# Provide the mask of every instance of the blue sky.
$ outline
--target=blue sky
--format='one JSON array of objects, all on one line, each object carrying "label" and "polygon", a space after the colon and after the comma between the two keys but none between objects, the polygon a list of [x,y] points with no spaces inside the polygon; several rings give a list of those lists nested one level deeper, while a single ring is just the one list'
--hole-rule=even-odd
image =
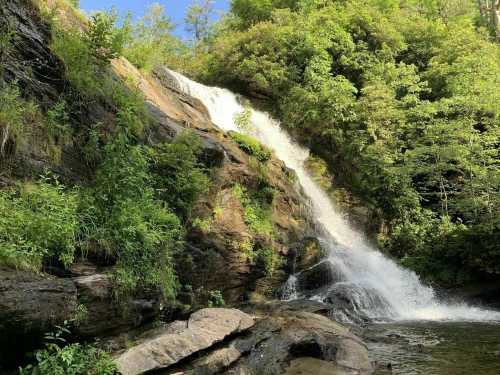
[{"label": "blue sky", "polygon": [[[182,37],[186,37],[186,33],[183,24],[183,19],[187,8],[192,2],[192,0],[110,0],[80,0],[80,7],[86,11],[91,12],[97,10],[107,10],[114,6],[121,12],[125,13],[131,11],[134,15],[139,17],[143,15],[146,8],[153,3],[158,2],[165,6],[166,12],[177,26],[176,34]],[[230,0],[215,0],[214,3],[215,14],[221,14],[220,13],[228,10]]]}]

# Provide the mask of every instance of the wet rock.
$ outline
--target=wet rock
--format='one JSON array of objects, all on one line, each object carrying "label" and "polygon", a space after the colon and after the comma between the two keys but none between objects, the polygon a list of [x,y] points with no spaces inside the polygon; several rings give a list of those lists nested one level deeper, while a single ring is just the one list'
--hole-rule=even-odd
[{"label": "wet rock", "polygon": [[337,282],[342,281],[342,276],[336,269],[333,263],[328,260],[326,260],[297,274],[297,282],[298,290],[306,295],[313,295],[322,288],[329,286]]},{"label": "wet rock", "polygon": [[346,373],[341,370],[333,363],[321,360],[311,357],[303,357],[292,360],[289,367],[286,371],[285,375],[306,375],[310,374],[323,375],[339,374]]},{"label": "wet rock", "polygon": [[291,245],[290,250],[290,257],[289,255],[290,264],[289,265],[291,273],[296,273],[303,270],[310,268],[319,263],[325,255],[325,251],[322,247],[320,241],[316,237],[312,236],[306,236],[300,241],[296,243]]},{"label": "wet rock", "polygon": [[168,367],[182,360],[223,340],[229,335],[239,333],[248,329],[254,324],[253,318],[239,310],[229,309],[212,308],[200,310],[190,316],[186,328],[173,333],[169,331],[159,333],[126,351],[116,358],[116,362],[122,374],[127,375],[140,374],[148,371],[157,370]]},{"label": "wet rock", "polygon": [[375,291],[368,289],[356,284],[345,282],[334,284],[330,289],[323,301],[334,306],[334,308],[331,312],[331,317],[336,320],[347,323],[364,324],[372,320],[368,317],[367,312],[377,317],[390,318],[393,314],[389,303]]},{"label": "wet rock", "polygon": [[39,17],[32,2],[20,0],[3,0],[0,9],[0,33],[8,30],[15,32],[15,40],[10,51],[4,57],[2,64],[3,73],[8,81],[17,81],[26,93],[39,99],[43,102],[56,100],[64,85],[64,81],[60,78],[64,76],[64,69],[62,63],[52,53],[49,48],[50,34],[50,26]]}]

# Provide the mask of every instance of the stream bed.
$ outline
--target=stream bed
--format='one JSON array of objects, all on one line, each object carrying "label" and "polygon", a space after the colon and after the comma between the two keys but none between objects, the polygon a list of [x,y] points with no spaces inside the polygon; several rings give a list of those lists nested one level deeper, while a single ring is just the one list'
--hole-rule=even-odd
[{"label": "stream bed", "polygon": [[378,324],[368,326],[363,333],[364,339],[368,346],[371,358],[379,364],[375,375],[391,374],[412,375],[500,375],[500,324],[490,323],[455,322],[433,322],[419,321],[413,322]]}]

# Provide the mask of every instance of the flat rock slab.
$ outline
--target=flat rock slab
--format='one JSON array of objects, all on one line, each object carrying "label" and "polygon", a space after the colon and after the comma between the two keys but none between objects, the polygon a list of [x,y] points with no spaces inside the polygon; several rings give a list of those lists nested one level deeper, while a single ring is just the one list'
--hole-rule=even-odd
[{"label": "flat rock slab", "polygon": [[245,331],[254,325],[254,318],[236,309],[209,308],[200,310],[192,315],[188,320],[186,328],[173,333],[167,329],[164,333],[159,333],[154,337],[146,340],[121,354],[116,360],[120,372],[124,375],[135,375],[154,370],[166,368],[195,353],[208,348],[230,335]]}]

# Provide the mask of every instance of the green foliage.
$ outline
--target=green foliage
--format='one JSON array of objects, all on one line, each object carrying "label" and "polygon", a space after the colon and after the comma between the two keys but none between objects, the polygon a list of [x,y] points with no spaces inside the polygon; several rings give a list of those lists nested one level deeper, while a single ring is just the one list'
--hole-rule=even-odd
[{"label": "green foliage", "polygon": [[193,227],[197,228],[203,232],[204,233],[208,233],[211,231],[213,222],[212,218],[195,218],[192,223]]},{"label": "green foliage", "polygon": [[154,176],[154,186],[159,197],[166,202],[177,214],[183,218],[188,218],[195,203],[199,195],[208,191],[209,184],[209,180],[206,169],[199,161],[202,153],[202,144],[200,138],[193,133],[185,132],[180,134],[170,143],[165,143],[158,145],[151,150],[151,156],[153,160],[152,168],[152,172]]},{"label": "green foliage", "polygon": [[65,266],[69,266],[73,261],[75,250],[75,238],[78,222],[76,213],[77,203],[77,197],[74,192],[65,190],[64,186],[56,181],[45,180],[35,184],[25,184],[18,189],[0,191],[0,212],[9,214],[0,215],[0,262],[12,266],[40,270],[44,260],[55,260],[60,262]]},{"label": "green foliage", "polygon": [[254,234],[270,238],[274,236],[275,231],[272,218],[272,210],[268,202],[258,195],[250,195],[244,187],[236,183],[233,188],[233,195],[241,202],[244,211],[243,214],[246,223]]},{"label": "green foliage", "polygon": [[49,136],[54,139],[56,143],[67,140],[71,137],[72,133],[71,127],[69,123],[69,116],[67,110],[67,104],[63,101],[58,101],[52,108],[47,111],[47,128]]},{"label": "green foliage", "polygon": [[[314,0],[234,0],[231,7],[231,18],[209,44],[209,70],[202,75],[204,79],[264,98],[287,127],[330,165],[336,185],[348,189],[377,215],[380,226],[390,230],[379,235],[380,242],[386,250],[424,274],[449,283],[465,281],[464,273],[485,277],[496,274],[495,259],[500,253],[495,245],[500,205],[498,190],[500,183],[498,140],[500,133],[500,98],[498,91],[500,72],[500,48],[478,24],[475,4],[469,0],[429,1],[369,0],[332,1]],[[255,156],[255,145],[236,134],[235,139],[246,152]],[[473,237],[480,247],[470,246]],[[250,208],[248,218],[254,216]]]},{"label": "green foliage", "polygon": [[269,160],[272,154],[271,151],[264,146],[261,145],[259,141],[252,137],[241,133],[235,132],[231,132],[230,135],[233,140],[237,143],[242,150],[248,154],[257,157],[258,161],[263,163]]},{"label": "green foliage", "polygon": [[97,172],[95,187],[86,193],[81,208],[83,218],[81,228],[84,244],[89,248],[96,245],[118,260],[114,275],[117,287],[116,294],[131,294],[139,289],[159,288],[165,297],[170,299],[174,297],[177,286],[177,281],[172,262],[172,255],[181,248],[182,229],[178,219],[164,204],[156,199],[151,184],[148,162],[145,151],[139,146],[133,146],[129,144],[126,137],[122,135],[104,148],[104,159]]},{"label": "green foliage", "polygon": [[47,335],[45,339],[47,342],[44,349],[39,350],[35,353],[36,365],[29,365],[24,368],[20,368],[20,375],[118,375],[119,373],[116,365],[108,353],[91,345],[85,345],[77,343],[72,344],[68,344],[63,336],[69,332],[65,327],[59,327],[58,331],[52,334]]},{"label": "green foliage", "polygon": [[178,65],[176,58],[185,59],[185,54],[188,53],[187,48],[181,41],[172,34],[174,27],[173,23],[164,13],[164,7],[158,3],[154,3],[147,10],[145,15],[134,24],[130,14],[125,21],[123,29],[127,36],[125,43],[123,52],[124,56],[138,68],[146,71],[150,71],[157,66],[168,65]]},{"label": "green foliage", "polygon": [[225,301],[222,294],[220,290],[213,290],[208,292],[208,307],[224,307],[225,305]]},{"label": "green foliage", "polygon": [[240,130],[244,132],[248,132],[252,130],[252,123],[251,118],[252,114],[250,106],[245,106],[244,110],[240,113],[236,114],[234,117],[234,121],[236,125]]},{"label": "green foliage", "polygon": [[272,276],[280,266],[282,264],[282,260],[277,252],[273,248],[269,247],[261,248],[257,253],[256,262],[257,266],[259,266],[263,269],[265,276]]},{"label": "green foliage", "polygon": [[186,26],[186,30],[192,34],[194,42],[198,43],[207,39],[209,35],[210,27],[210,17],[214,10],[213,7],[213,0],[194,0],[191,6],[188,8],[184,22],[185,22]]},{"label": "green foliage", "polygon": [[66,69],[66,77],[72,84],[80,96],[86,99],[104,97],[112,97],[121,84],[114,81],[109,71],[110,60],[120,55],[127,38],[127,31],[124,27],[120,28],[115,27],[116,19],[116,14],[99,12],[93,15],[87,27],[82,31],[78,26],[61,28],[56,21],[52,19],[53,29],[50,47],[63,62]]},{"label": "green foliage", "polygon": [[21,98],[19,89],[16,84],[8,84],[0,79],[0,160],[8,154],[14,153],[17,146],[18,146],[26,141],[25,137],[27,132],[26,126],[37,111],[36,107],[32,102],[26,101]]},{"label": "green foliage", "polygon": [[88,47],[95,64],[99,66],[104,65],[108,65],[111,60],[119,56],[123,47],[124,39],[124,34],[120,32],[120,30],[115,28],[115,25],[117,17],[115,13],[108,14],[101,12],[97,12],[91,16],[89,24],[83,35],[83,40]]}]

